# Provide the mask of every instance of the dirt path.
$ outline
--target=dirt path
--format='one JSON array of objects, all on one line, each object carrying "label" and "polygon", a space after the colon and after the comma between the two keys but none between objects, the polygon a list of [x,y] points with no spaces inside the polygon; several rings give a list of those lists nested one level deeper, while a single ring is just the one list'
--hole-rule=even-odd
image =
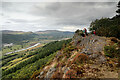
[{"label": "dirt path", "polygon": [[103,50],[105,45],[107,44],[105,39],[101,37],[92,35],[88,35],[90,36],[84,37],[82,38],[80,46],[84,46],[84,47],[81,53],[88,53],[89,54],[94,53],[98,53],[98,52],[102,53]]}]

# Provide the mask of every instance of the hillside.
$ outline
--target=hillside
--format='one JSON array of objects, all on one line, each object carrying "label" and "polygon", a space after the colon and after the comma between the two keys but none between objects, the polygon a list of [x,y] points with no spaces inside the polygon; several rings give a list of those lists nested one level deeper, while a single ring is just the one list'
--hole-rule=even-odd
[{"label": "hillside", "polygon": [[3,30],[2,33],[2,41],[3,45],[5,43],[10,43],[21,44],[26,41],[34,41],[49,40],[57,40],[65,38],[71,38],[72,37],[74,33],[72,32],[62,31],[52,30],[42,31],[34,32],[30,32],[16,31]]},{"label": "hillside", "polygon": [[50,59],[53,59],[56,52],[62,48],[63,44],[67,44],[72,40],[70,39],[66,40],[64,40],[51,42],[41,47],[37,47],[37,48],[24,51],[18,52],[19,53],[14,53],[6,55],[3,55],[1,60],[2,60],[2,64],[0,64],[2,67],[1,66],[2,72],[2,79],[5,80],[8,78],[10,79],[15,78],[30,78],[35,71],[39,71],[41,67],[47,64],[52,60]]},{"label": "hillside", "polygon": [[2,37],[2,43],[4,44],[5,43],[9,43],[20,44],[24,41],[30,40],[28,41],[35,40],[33,39],[39,35],[36,34],[25,34],[27,33],[19,34],[4,34],[3,32]]},{"label": "hillside", "polygon": [[65,45],[64,46],[61,50],[59,50],[49,64],[48,64],[42,68],[41,69],[39,73],[34,72],[34,73],[32,76],[32,78],[118,78],[118,72],[120,65],[119,59],[120,55],[120,40],[116,38],[112,37],[106,38],[107,37],[102,37],[90,34],[86,37],[82,37],[81,35],[81,31],[80,31],[76,33],[75,34],[72,39],[72,40],[69,44]]}]

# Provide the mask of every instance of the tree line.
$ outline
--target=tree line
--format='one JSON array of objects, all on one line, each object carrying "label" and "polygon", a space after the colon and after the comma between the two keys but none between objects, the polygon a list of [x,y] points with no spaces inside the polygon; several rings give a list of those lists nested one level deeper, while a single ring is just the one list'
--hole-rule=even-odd
[{"label": "tree line", "polygon": [[118,14],[112,18],[102,18],[98,20],[99,19],[97,19],[91,23],[90,27],[90,31],[91,31],[95,30],[97,35],[101,36],[112,37],[116,37],[120,39],[120,2],[119,0],[118,4],[117,8],[118,6],[118,10],[116,11]]}]

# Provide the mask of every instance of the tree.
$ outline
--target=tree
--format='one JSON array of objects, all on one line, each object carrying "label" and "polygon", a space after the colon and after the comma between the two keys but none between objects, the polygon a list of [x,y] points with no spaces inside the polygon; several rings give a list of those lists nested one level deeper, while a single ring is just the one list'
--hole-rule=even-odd
[{"label": "tree", "polygon": [[119,1],[117,6],[118,8],[118,10],[116,11],[118,14],[119,17],[120,15],[120,1]]}]

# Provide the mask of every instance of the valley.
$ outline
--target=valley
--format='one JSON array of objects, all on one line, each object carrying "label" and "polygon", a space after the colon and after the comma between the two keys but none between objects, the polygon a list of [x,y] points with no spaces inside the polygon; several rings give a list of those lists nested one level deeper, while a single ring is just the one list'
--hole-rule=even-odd
[{"label": "valley", "polygon": [[[61,32],[56,30],[42,31],[42,33],[34,32],[35,33],[31,32],[26,32],[18,31],[14,31],[4,30],[6,31],[2,31],[2,42],[3,46],[2,50],[2,54],[4,54],[8,53],[8,54],[13,52],[17,52],[18,50],[22,50],[23,48],[23,51],[26,47],[26,49],[31,46],[35,44],[40,43],[42,45],[44,45],[48,43],[54,41],[63,39],[61,40],[63,40],[67,38],[71,38],[73,36],[73,32]],[[10,45],[8,44],[14,44],[11,46],[9,46]],[[4,46],[7,45],[8,45],[8,46]]]},{"label": "valley", "polygon": [[[61,48],[62,48],[62,45],[68,41],[69,43],[69,39],[72,37],[73,33],[69,34],[64,33],[59,31],[60,32],[49,31],[49,33],[41,34],[42,33],[37,34],[33,33],[28,33],[24,32],[20,33],[16,31],[10,31],[4,32],[3,30],[3,44],[4,44],[1,53],[2,51],[2,58],[1,56],[2,63],[2,67],[1,67],[3,74],[4,77],[13,75],[14,72],[14,75],[16,71],[17,75],[19,71],[22,78],[23,76],[21,72],[25,70],[24,66],[25,68],[26,66],[27,70],[29,69],[29,71],[39,70],[41,65],[42,67],[45,64],[50,62],[48,61],[54,57],[51,56],[55,55],[55,52]],[[23,72],[27,75],[32,76],[33,72],[31,72],[31,74],[26,73],[28,72]],[[29,68],[30,64],[31,65],[37,65],[32,67]],[[38,64],[39,61],[41,61],[44,63],[40,63]],[[34,67],[34,70],[30,70],[30,68],[33,69]],[[9,43],[5,43],[6,41]],[[54,47],[54,48],[50,48],[50,47]],[[58,47],[55,48],[55,46],[56,46]],[[18,37],[21,36],[21,38]],[[59,47],[58,45],[59,43]],[[40,66],[38,66],[39,64]],[[34,37],[31,37],[32,36]]]}]

